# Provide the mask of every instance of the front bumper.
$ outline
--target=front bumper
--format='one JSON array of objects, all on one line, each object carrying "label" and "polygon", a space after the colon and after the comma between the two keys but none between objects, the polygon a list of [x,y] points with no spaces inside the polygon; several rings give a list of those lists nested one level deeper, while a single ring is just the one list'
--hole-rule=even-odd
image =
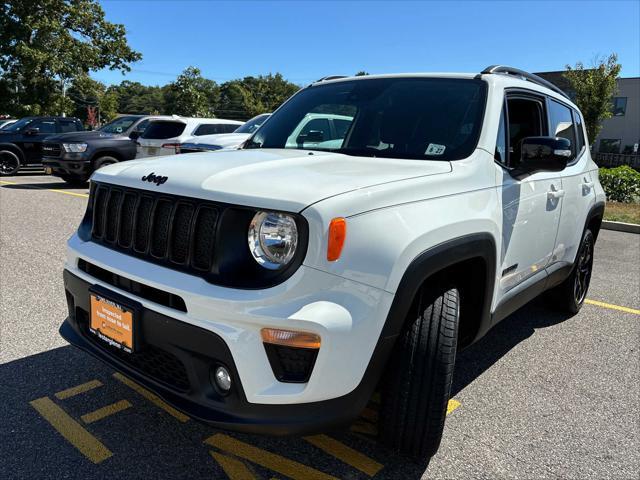
[{"label": "front bumper", "polygon": [[43,166],[51,168],[54,174],[59,173],[66,174],[83,175],[91,173],[91,163],[83,153],[63,153],[58,157],[44,157],[42,162]]},{"label": "front bumper", "polygon": [[[395,338],[379,338],[393,295],[303,266],[288,280],[279,286],[262,290],[238,290],[211,285],[203,280],[128,256],[74,236],[71,241],[64,280],[71,312],[61,329],[62,336],[73,344],[89,352],[149,388],[176,408],[193,417],[223,428],[275,434],[295,434],[324,430],[353,420],[371,397]],[[145,344],[160,355],[173,357],[171,371],[183,380],[157,378],[119,355],[108,350],[87,331],[89,294],[88,289],[96,286],[141,305],[141,336]],[[322,344],[311,377],[307,383],[282,383],[275,378],[258,331],[264,326],[296,328],[321,334]],[[76,266],[81,258],[116,274],[181,297],[184,301],[186,312],[166,307],[122,290],[87,274]],[[220,395],[211,383],[210,373],[220,363],[231,371],[234,386],[229,396]]]}]

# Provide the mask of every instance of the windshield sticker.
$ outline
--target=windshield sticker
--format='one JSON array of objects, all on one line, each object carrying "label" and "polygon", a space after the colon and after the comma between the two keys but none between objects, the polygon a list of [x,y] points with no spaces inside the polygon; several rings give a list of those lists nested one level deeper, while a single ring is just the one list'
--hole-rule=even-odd
[{"label": "windshield sticker", "polygon": [[427,148],[425,154],[427,155],[431,155],[435,156],[437,155],[441,155],[445,152],[445,148],[447,148],[443,145],[435,144],[430,143]]}]

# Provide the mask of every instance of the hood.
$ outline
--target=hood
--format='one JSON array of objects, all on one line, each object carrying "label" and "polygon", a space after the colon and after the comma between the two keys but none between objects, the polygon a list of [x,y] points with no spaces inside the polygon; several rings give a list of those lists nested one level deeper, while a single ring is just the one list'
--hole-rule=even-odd
[{"label": "hood", "polygon": [[84,142],[97,139],[105,139],[122,137],[122,135],[118,135],[106,133],[98,131],[81,131],[79,132],[71,132],[59,134],[54,135],[46,137],[46,141],[55,142]]},{"label": "hood", "polygon": [[243,133],[228,133],[226,134],[220,134],[197,136],[193,136],[186,139],[181,143],[213,145],[224,147],[229,147],[238,146],[252,135],[251,134]]},{"label": "hood", "polygon": [[[135,188],[205,199],[226,203],[278,210],[299,212],[308,206],[321,200],[351,191],[371,186],[413,178],[450,172],[452,167],[449,162],[358,157],[326,152],[285,149],[251,149],[176,155],[124,162],[108,166],[96,171],[92,179]],[[141,179],[152,175],[167,178],[158,185]]]}]

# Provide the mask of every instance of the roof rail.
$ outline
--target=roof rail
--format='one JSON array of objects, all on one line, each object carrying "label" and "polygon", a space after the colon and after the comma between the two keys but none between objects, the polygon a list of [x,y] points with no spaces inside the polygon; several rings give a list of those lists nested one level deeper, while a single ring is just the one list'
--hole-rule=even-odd
[{"label": "roof rail", "polygon": [[514,67],[499,65],[491,65],[483,70],[480,74],[497,74],[514,75],[550,89],[563,96],[568,99],[571,99],[564,91],[552,83],[539,76]]},{"label": "roof rail", "polygon": [[326,81],[343,78],[347,78],[349,76],[343,75],[330,75],[321,78],[315,82],[313,83],[316,83]]}]

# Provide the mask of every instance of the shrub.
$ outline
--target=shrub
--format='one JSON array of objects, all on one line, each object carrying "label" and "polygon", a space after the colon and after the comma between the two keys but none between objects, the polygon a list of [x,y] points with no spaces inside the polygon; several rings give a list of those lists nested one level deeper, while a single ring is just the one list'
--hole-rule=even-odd
[{"label": "shrub", "polygon": [[640,173],[628,166],[622,166],[614,168],[600,168],[599,173],[599,179],[605,191],[608,200],[613,201],[628,203],[636,202],[640,201]]}]

